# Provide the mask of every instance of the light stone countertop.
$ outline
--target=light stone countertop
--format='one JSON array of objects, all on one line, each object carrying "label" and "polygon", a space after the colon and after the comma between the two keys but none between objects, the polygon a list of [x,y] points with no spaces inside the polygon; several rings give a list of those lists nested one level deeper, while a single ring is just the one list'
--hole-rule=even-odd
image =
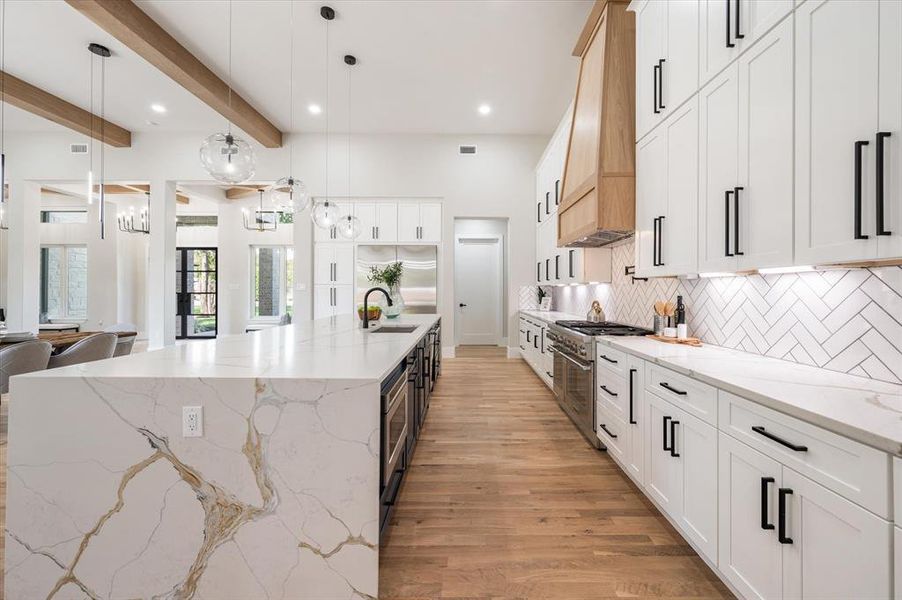
[{"label": "light stone countertop", "polygon": [[222,336],[213,340],[194,341],[143,353],[37,372],[18,377],[70,377],[105,378],[134,377],[159,378],[234,378],[380,380],[386,376],[440,318],[438,314],[420,314],[402,315],[390,321],[383,319],[383,326],[414,325],[418,328],[413,333],[383,333],[365,332],[360,328],[357,314],[329,317],[259,330],[251,333]]},{"label": "light stone countertop", "polygon": [[553,311],[525,310],[520,310],[519,312],[524,315],[549,323],[553,323],[558,320],[585,320],[584,316],[582,317],[568,313]]},{"label": "light stone countertop", "polygon": [[596,338],[599,342],[624,351],[773,409],[898,456],[902,456],[902,385],[889,383],[710,345],[695,348],[683,345],[664,343],[642,337],[621,337],[601,336]]}]

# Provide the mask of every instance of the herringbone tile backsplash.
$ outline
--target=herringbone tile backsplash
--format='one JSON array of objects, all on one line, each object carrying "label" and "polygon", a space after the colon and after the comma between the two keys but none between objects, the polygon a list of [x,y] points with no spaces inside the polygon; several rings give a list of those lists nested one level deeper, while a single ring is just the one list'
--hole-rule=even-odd
[{"label": "herringbone tile backsplash", "polygon": [[707,343],[896,383],[902,382],[902,267],[893,266],[868,269],[836,270],[774,275],[758,275],[703,279],[660,278],[634,282],[624,272],[625,266],[634,264],[633,243],[613,248],[613,284],[554,287],[553,292],[553,310],[584,315],[593,299],[601,300],[608,320],[652,327],[653,307],[655,300],[676,300],[676,295],[682,295],[687,308],[689,332]]}]

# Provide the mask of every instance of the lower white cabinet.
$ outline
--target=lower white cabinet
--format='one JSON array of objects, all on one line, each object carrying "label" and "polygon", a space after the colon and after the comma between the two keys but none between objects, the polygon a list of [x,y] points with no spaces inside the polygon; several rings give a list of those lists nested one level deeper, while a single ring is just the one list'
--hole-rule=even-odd
[{"label": "lower white cabinet", "polygon": [[894,579],[895,583],[894,598],[896,600],[902,600],[902,528],[895,526],[894,528]]},{"label": "lower white cabinet", "polygon": [[319,318],[345,314],[350,314],[354,312],[353,297],[353,286],[349,285],[314,285],[314,318]]},{"label": "lower white cabinet", "polygon": [[676,451],[671,449],[670,440],[670,423],[676,410],[670,403],[651,393],[646,393],[645,397],[648,420],[648,443],[646,447],[645,489],[662,510],[675,519],[681,511],[682,497],[682,475]]},{"label": "lower white cabinet", "polygon": [[547,339],[548,324],[542,320],[530,317],[525,317],[521,315],[519,319],[519,346],[521,355],[548,387],[553,387],[553,356],[549,350],[549,343]]}]

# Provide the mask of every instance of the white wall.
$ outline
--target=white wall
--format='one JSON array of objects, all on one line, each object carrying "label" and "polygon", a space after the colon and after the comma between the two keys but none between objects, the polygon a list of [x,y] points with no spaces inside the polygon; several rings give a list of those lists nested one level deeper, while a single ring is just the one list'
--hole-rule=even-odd
[{"label": "white wall", "polygon": [[[441,197],[443,204],[443,242],[439,255],[439,305],[447,331],[453,331],[453,251],[454,219],[458,217],[495,217],[509,219],[510,290],[532,282],[534,227],[528,207],[534,195],[534,167],[547,141],[547,136],[440,135],[354,135],[351,139],[351,184],[348,180],[347,146],[343,138],[330,141],[329,174],[325,172],[325,139],[323,135],[299,135],[294,150],[294,175],[303,178],[311,195],[407,197]],[[207,132],[176,134],[134,133],[132,149],[106,149],[106,180],[199,183],[211,181],[198,162],[197,150]],[[31,181],[82,181],[86,178],[87,158],[69,154],[69,143],[86,141],[84,137],[73,133],[6,133],[6,154],[12,204],[22,202]],[[243,331],[249,297],[246,250],[242,248],[230,258],[223,232],[241,230],[241,214],[237,204],[224,206],[219,215],[220,261],[223,277],[233,279],[240,289],[219,288],[228,309],[221,316],[225,331]],[[289,243],[295,243],[296,281],[307,289],[295,291],[297,318],[309,318],[311,311],[312,230],[308,219],[298,219]],[[18,325],[30,324],[31,288],[37,281],[36,273],[13,274],[10,252],[4,257],[11,271],[0,293],[0,305],[11,306]],[[288,149],[265,149],[257,146],[257,181],[272,181],[287,174]],[[20,209],[11,219],[26,239],[36,215]],[[477,156],[458,156],[459,144],[478,144]],[[148,300],[161,288],[152,279],[164,270],[152,269],[148,285]],[[158,216],[168,214],[159,204],[165,196],[154,194],[152,213]],[[152,228],[151,238],[164,234]],[[174,297],[167,309],[174,313]],[[10,236],[15,243],[21,243],[18,236]]]}]

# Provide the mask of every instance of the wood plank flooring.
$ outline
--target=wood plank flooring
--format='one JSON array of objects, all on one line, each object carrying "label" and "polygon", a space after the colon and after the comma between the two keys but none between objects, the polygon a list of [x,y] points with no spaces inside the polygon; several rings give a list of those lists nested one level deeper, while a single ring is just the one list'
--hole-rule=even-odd
[{"label": "wood plank flooring", "polygon": [[552,394],[523,360],[506,360],[504,349],[489,347],[461,347],[456,359],[445,359],[414,460],[401,491],[380,558],[380,599],[591,599],[634,597],[703,598],[733,598],[730,592],[604,452],[592,450],[558,406]]}]

